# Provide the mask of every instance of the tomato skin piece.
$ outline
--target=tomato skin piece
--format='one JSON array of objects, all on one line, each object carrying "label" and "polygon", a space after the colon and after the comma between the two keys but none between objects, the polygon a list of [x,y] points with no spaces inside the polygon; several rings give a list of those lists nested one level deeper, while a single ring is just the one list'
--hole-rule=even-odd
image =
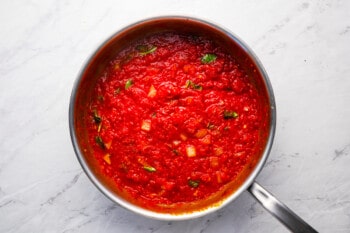
[{"label": "tomato skin piece", "polygon": [[[263,118],[259,104],[259,93],[250,82],[248,76],[225,50],[204,37],[196,37],[167,32],[153,35],[135,42],[118,53],[95,87],[88,112],[91,117],[86,119],[89,141],[103,173],[113,181],[117,189],[128,193],[128,197],[137,200],[145,207],[182,203],[189,203],[208,198],[218,192],[228,183],[235,180],[256,154]],[[143,53],[136,49],[140,45],[150,48]],[[210,54],[211,59],[201,60],[205,54]]]}]

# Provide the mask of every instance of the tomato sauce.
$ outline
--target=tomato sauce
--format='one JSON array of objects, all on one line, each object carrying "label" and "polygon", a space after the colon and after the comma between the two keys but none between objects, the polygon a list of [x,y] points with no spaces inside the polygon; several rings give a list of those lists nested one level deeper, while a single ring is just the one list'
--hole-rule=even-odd
[{"label": "tomato sauce", "polygon": [[163,206],[189,203],[206,199],[220,191],[230,182],[235,180],[257,153],[258,141],[263,119],[258,92],[247,75],[231,55],[222,48],[204,37],[169,33],[156,34],[133,43],[118,53],[96,85],[90,105],[87,121],[89,141],[93,149],[95,158],[99,161],[101,171],[114,182],[116,188],[143,207],[158,210]]}]

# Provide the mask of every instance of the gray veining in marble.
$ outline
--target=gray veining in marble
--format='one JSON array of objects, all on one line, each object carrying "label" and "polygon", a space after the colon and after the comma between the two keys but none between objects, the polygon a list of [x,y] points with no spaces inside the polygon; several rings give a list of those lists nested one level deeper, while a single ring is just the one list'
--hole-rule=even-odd
[{"label": "gray veining in marble", "polygon": [[73,83],[84,61],[105,38],[126,25],[147,17],[162,15],[189,15],[210,20],[219,24],[238,35],[252,47],[264,65],[270,77],[276,96],[278,119],[276,137],[272,151],[266,165],[257,180],[313,226],[321,232],[350,232],[350,0],[311,0],[281,1],[275,0],[261,1],[253,0],[217,1],[179,0],[120,1],[52,0],[1,0],[0,5],[0,225],[0,232],[60,232],[64,233],[87,232],[181,232],[185,233],[234,232],[288,232],[285,228],[271,216],[246,192],[225,208],[215,213],[195,220],[176,222],[164,222],[141,217],[119,207],[103,196],[90,182],[82,170],[74,154],[68,132],[68,104]]}]

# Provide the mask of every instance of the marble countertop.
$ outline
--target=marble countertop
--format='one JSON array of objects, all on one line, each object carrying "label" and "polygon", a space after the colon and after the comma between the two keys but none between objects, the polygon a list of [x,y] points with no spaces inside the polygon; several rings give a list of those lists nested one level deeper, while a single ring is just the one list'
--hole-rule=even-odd
[{"label": "marble countertop", "polygon": [[0,116],[0,232],[60,232],[64,233],[83,232],[183,232],[216,232],[287,232],[286,228],[267,212],[246,191],[228,206],[210,215],[189,221],[167,222],[148,219],[130,212],[114,204],[95,188],[82,170],[76,158],[70,141],[68,123],[68,106],[73,83],[85,60],[104,39],[121,28],[143,18],[162,15],[189,15],[209,20],[223,26],[241,37],[257,54],[270,77],[276,97],[278,121],[275,141],[268,161],[257,180],[304,219],[321,232],[350,232],[350,22],[350,1],[342,0],[250,1],[198,0],[179,1],[175,0],[124,1],[48,0],[2,0],[0,4]]}]

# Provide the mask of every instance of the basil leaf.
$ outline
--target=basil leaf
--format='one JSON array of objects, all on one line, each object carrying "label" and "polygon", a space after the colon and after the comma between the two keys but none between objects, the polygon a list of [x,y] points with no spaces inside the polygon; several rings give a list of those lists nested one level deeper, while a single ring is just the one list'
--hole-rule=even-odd
[{"label": "basil leaf", "polygon": [[97,124],[101,123],[102,119],[98,114],[96,109],[95,111],[94,109],[93,118],[94,120],[96,124]]},{"label": "basil leaf", "polygon": [[192,88],[196,90],[200,90],[201,91],[203,89],[202,86],[197,84],[193,83]]},{"label": "basil leaf", "polygon": [[229,111],[225,110],[223,114],[224,115],[224,119],[229,119],[236,118],[238,117],[238,113],[234,111]]},{"label": "basil leaf", "polygon": [[188,180],[188,185],[194,188],[197,188],[199,185],[199,181],[192,180]]},{"label": "basil leaf", "polygon": [[200,92],[203,88],[201,85],[197,84],[196,84],[190,80],[187,80],[185,86],[185,88],[191,88],[195,90],[200,90]]},{"label": "basil leaf", "polygon": [[132,86],[133,85],[133,81],[130,79],[126,81],[125,86],[125,90],[126,90]]},{"label": "basil leaf", "polygon": [[154,172],[157,170],[153,167],[149,166],[145,166],[143,167],[144,169],[145,170],[149,172]]},{"label": "basil leaf", "polygon": [[214,54],[205,54],[201,59],[201,61],[203,64],[207,64],[212,62],[216,60],[217,56]]},{"label": "basil leaf", "polygon": [[139,45],[135,48],[139,51],[139,54],[143,56],[144,55],[146,55],[152,53],[156,51],[157,47],[152,45],[151,46],[143,45]]},{"label": "basil leaf", "polygon": [[106,147],[101,137],[100,136],[96,136],[95,139],[96,143],[103,149],[107,148]]}]

